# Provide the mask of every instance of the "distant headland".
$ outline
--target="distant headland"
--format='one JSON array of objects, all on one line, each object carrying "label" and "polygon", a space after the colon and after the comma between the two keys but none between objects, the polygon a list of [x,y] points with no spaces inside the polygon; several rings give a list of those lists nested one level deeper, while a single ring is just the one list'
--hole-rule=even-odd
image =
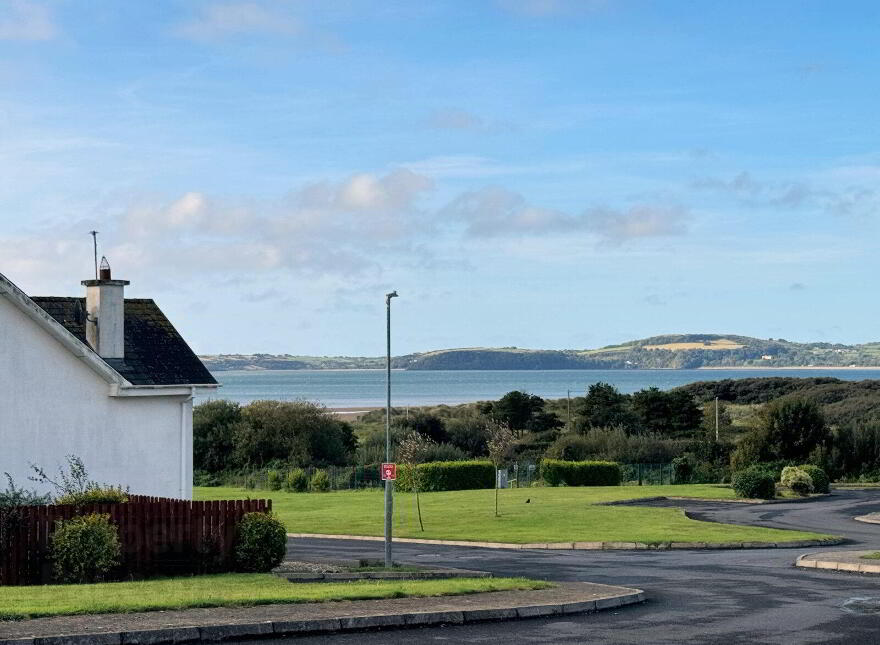
[{"label": "distant headland", "polygon": [[[595,349],[549,350],[522,349],[518,347],[445,349],[392,357],[392,367],[396,369],[419,370],[545,370],[568,369],[688,369],[713,368],[880,368],[880,342],[855,345],[847,345],[821,342],[799,343],[779,338],[761,339],[746,336],[709,334],[677,334],[650,337]],[[239,370],[372,369],[385,368],[385,357],[325,357],[263,354],[223,354],[199,356],[211,371]]]}]

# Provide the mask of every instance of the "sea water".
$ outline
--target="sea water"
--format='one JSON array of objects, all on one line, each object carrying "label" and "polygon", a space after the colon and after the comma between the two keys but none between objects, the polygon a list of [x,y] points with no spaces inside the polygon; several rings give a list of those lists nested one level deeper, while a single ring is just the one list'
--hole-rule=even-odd
[{"label": "sea water", "polygon": [[[833,377],[843,380],[880,379],[880,369],[782,369],[634,370],[505,370],[392,371],[392,405],[401,407],[459,403],[497,399],[511,390],[521,390],[546,398],[565,398],[570,391],[572,396],[581,396],[591,384],[601,381],[616,386],[621,392],[630,393],[652,386],[665,389],[699,381],[777,376],[786,377]],[[214,392],[206,391],[197,394],[197,403],[214,398],[245,403],[259,399],[304,400],[319,403],[331,408],[353,408],[362,409],[385,406],[386,374],[384,370],[242,370],[238,371],[219,371],[212,373],[223,386]]]}]

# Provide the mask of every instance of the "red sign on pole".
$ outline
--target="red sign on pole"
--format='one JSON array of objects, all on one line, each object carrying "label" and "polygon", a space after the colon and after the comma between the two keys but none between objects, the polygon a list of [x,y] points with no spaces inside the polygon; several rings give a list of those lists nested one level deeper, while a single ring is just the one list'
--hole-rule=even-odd
[{"label": "red sign on pole", "polygon": [[396,480],[396,469],[397,467],[395,463],[383,463],[381,466],[381,470],[382,480]]}]

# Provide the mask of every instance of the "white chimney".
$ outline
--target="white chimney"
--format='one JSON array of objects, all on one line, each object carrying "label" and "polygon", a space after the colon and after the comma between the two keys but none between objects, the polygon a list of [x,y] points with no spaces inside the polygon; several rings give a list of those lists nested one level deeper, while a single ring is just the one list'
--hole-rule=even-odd
[{"label": "white chimney", "polygon": [[124,288],[130,281],[111,279],[111,273],[109,264],[104,256],[101,262],[99,279],[81,281],[86,288],[86,338],[91,347],[103,358],[124,358]]}]

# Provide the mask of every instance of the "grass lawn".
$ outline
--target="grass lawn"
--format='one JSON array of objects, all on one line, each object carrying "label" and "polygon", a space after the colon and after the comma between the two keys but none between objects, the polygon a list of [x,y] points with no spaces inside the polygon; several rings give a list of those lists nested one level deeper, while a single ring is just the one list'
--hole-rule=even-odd
[{"label": "grass lawn", "polygon": [[[419,531],[413,494],[395,493],[394,522],[395,536],[402,537],[524,543],[534,542],[615,541],[656,543],[671,541],[781,541],[819,538],[820,534],[720,524],[690,520],[679,509],[597,506],[595,502],[624,500],[653,496],[682,496],[728,499],[735,497],[730,488],[714,485],[575,487],[513,489],[499,491],[501,517],[493,517],[493,490],[478,490],[426,493],[420,495],[425,531]],[[383,534],[383,495],[377,490],[351,491],[324,493],[295,493],[219,488],[195,488],[196,499],[272,498],[274,510],[285,523],[290,532],[365,535],[379,536]]]},{"label": "grass lawn", "polygon": [[518,578],[481,578],[405,581],[363,581],[332,583],[293,584],[271,574],[221,574],[217,575],[84,585],[55,585],[0,588],[0,620],[16,620],[50,616],[163,610],[208,607],[249,606],[272,604],[455,595],[515,589],[541,589],[555,586],[549,583]]}]

